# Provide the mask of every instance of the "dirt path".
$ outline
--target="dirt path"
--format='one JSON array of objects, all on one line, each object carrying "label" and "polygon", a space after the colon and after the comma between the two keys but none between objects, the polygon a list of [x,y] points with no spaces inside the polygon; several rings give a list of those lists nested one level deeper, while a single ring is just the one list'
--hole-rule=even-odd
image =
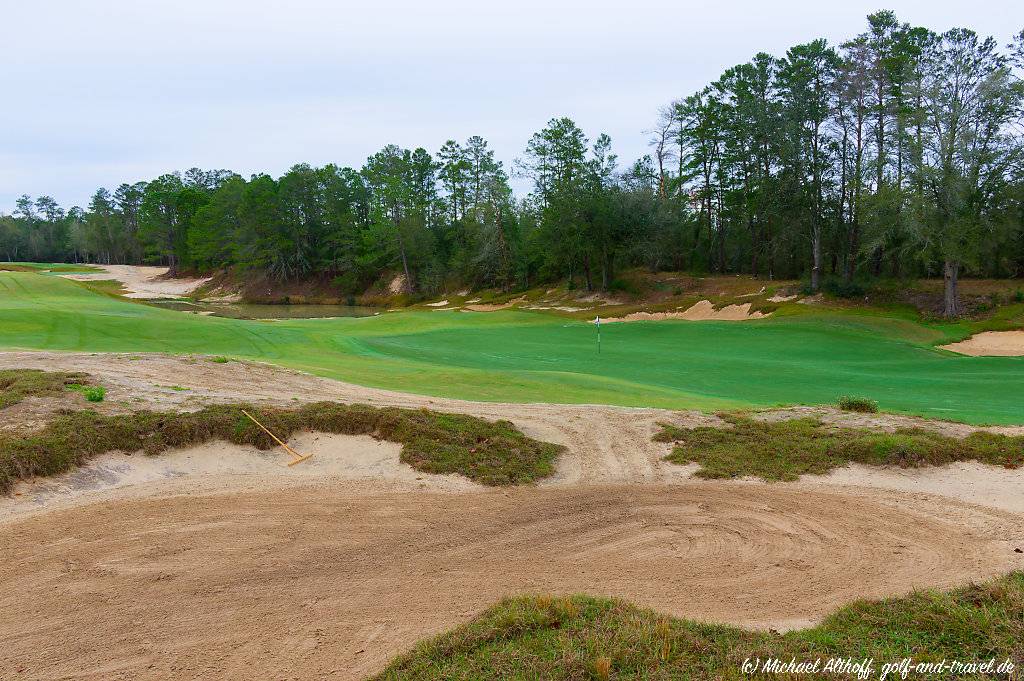
[{"label": "dirt path", "polygon": [[[0,366],[86,370],[109,389],[101,409],[196,408],[213,401],[252,401],[286,405],[328,399],[431,408],[511,420],[532,436],[568,445],[553,479],[533,489],[487,490],[456,476],[425,476],[399,463],[397,446],[364,438],[303,434],[293,444],[315,457],[295,468],[283,467],[280,454],[216,443],[151,458],[111,453],[62,478],[19,485],[20,496],[0,501],[0,678],[335,678],[360,679],[418,640],[463,622],[504,595],[526,592],[616,595],[671,614],[758,627],[803,627],[852,599],[902,594],[916,587],[946,587],[1024,567],[1024,484],[1024,473],[971,464],[920,471],[892,471],[855,467],[789,484],[690,481],[692,468],[663,463],[666,446],[649,441],[660,420],[701,424],[715,419],[698,413],[596,406],[492,404],[432,398],[358,387],[262,365],[145,355],[106,355],[0,352]],[[836,422],[885,428],[925,423],[915,419],[798,408],[766,418],[814,413]],[[32,423],[59,403],[31,399],[2,412],[5,419]],[[970,427],[931,423],[959,435]],[[167,375],[189,391],[166,389]]]}]

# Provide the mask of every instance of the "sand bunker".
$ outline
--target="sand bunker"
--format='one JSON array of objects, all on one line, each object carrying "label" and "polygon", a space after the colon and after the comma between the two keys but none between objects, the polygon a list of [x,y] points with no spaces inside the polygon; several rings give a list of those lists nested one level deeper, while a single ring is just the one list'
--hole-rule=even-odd
[{"label": "sand bunker", "polygon": [[743,321],[768,317],[770,313],[766,314],[759,311],[750,312],[751,304],[747,303],[729,305],[716,310],[711,302],[707,300],[702,300],[684,311],[674,312],[634,312],[621,317],[600,319],[603,323],[667,320],[668,319],[696,321]]},{"label": "sand bunker", "polygon": [[446,299],[431,303],[424,304],[429,307],[443,307],[449,305],[449,301]]},{"label": "sand bunker", "polygon": [[503,304],[465,304],[463,309],[476,312],[489,312],[502,310],[510,308],[517,304],[521,303],[525,301],[525,295],[509,301]]},{"label": "sand bunker", "polygon": [[[289,442],[314,458],[288,469],[280,449],[263,452],[218,442],[152,457],[108,454],[65,476],[22,484],[0,512],[0,545],[10,547],[0,565],[0,679],[24,669],[32,678],[186,677],[260,678],[363,678],[422,638],[459,624],[511,592],[587,593],[618,596],[666,613],[758,627],[788,628],[806,625],[851,600],[902,594],[916,587],[946,587],[1024,567],[1021,494],[1024,473],[970,463],[912,471],[852,467],[793,483],[688,481],[694,468],[664,462],[667,445],[650,441],[658,422],[709,423],[716,417],[689,412],[579,405],[477,403],[364,388],[260,364],[195,362],[183,357],[13,352],[0,354],[0,365],[88,371],[109,389],[105,409],[127,399],[136,408],[194,408],[203,403],[246,400],[260,404],[293,404],[328,399],[429,408],[511,420],[529,436],[567,445],[552,478],[532,488],[484,489],[460,477],[421,474],[398,462],[398,446],[366,437],[301,433]],[[191,389],[185,393],[158,388],[168,374]]]},{"label": "sand bunker", "polygon": [[122,265],[92,265],[105,270],[101,273],[82,273],[59,275],[65,278],[78,281],[107,280],[118,280],[128,292],[124,297],[140,299],[171,298],[185,298],[200,286],[210,280],[210,277],[202,278],[187,278],[161,279],[169,272],[167,267]]},{"label": "sand bunker", "polygon": [[787,295],[776,294],[768,299],[768,302],[776,303],[789,302],[795,300],[798,296],[797,294]]},{"label": "sand bunker", "polygon": [[780,629],[802,626],[855,599],[898,595],[923,586],[942,588],[1002,574],[1022,561],[999,537],[1020,535],[1011,516],[974,510],[965,525],[928,499],[890,493],[858,496],[780,485],[750,485],[704,482],[668,488],[623,486],[559,490],[515,489],[463,494],[414,493],[311,483],[305,486],[254,492],[207,494],[174,493],[73,508],[0,525],[0,544],[11,548],[0,565],[0,641],[0,676],[11,677],[21,667],[33,678],[89,678],[188,677],[259,678],[363,678],[418,640],[461,623],[510,592],[587,593],[620,597],[674,615]]},{"label": "sand bunker", "polygon": [[997,331],[980,333],[960,342],[940,346],[941,348],[969,356],[1024,356],[1024,330],[1015,330],[1013,331]]}]

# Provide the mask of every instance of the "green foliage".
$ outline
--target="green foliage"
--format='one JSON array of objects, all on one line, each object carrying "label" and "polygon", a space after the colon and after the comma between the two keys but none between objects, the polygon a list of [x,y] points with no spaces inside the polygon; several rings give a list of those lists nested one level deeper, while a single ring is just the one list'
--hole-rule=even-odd
[{"label": "green foliage", "polygon": [[67,386],[68,389],[81,393],[85,397],[87,401],[96,403],[104,401],[105,396],[105,388],[101,386],[84,385],[75,383]]},{"label": "green foliage", "polygon": [[868,398],[855,396],[842,396],[837,400],[837,405],[841,410],[866,413],[874,413],[878,412],[878,406],[877,402]]},{"label": "green foliage", "polygon": [[30,369],[0,369],[0,410],[22,401],[27,396],[59,396],[67,389],[86,378],[85,374],[78,372],[52,372]]},{"label": "green foliage", "polygon": [[732,478],[756,476],[766,480],[795,480],[802,474],[823,474],[852,462],[870,465],[910,467],[945,465],[957,461],[971,461],[1014,468],[1024,465],[1024,436],[1012,437],[977,430],[963,440],[920,428],[901,428],[892,433],[861,429],[831,427],[811,418],[773,421],[757,420],[742,416],[722,414],[731,427],[702,427],[687,429],[665,424],[655,436],[656,441],[675,443],[667,460],[680,464],[697,463],[702,466],[695,474],[703,478]]},{"label": "green foliage", "polygon": [[403,444],[401,460],[420,471],[443,474],[458,473],[484,485],[504,486],[529,483],[554,473],[553,461],[563,447],[527,438],[508,421],[491,422],[473,417],[428,411],[321,402],[291,410],[239,405],[216,405],[191,413],[140,412],[108,416],[89,411],[63,412],[39,432],[26,435],[0,431],[0,493],[8,493],[17,479],[62,473],[96,455],[115,450],[131,452],[141,450],[152,456],[168,449],[190,446],[217,439],[269,450],[277,443],[241,413],[244,408],[283,440],[299,430],[370,436]]},{"label": "green foliage", "polygon": [[866,291],[864,286],[858,282],[854,281],[846,281],[841,279],[831,278],[824,283],[824,290],[828,293],[839,298],[854,299],[864,298]]},{"label": "green foliage", "polygon": [[442,679],[537,679],[573,681],[591,678],[729,680],[752,678],[742,670],[744,660],[773,658],[811,662],[830,658],[875,659],[874,674],[881,672],[880,665],[910,657],[916,662],[1010,660],[1018,665],[1022,662],[1021,642],[1024,638],[1024,572],[1016,572],[999,579],[946,592],[920,591],[904,597],[854,603],[831,614],[820,626],[785,633],[752,631],[669,617],[616,600],[578,595],[570,597],[530,596],[507,598],[457,629],[421,643],[373,678],[383,681]]},{"label": "green foliage", "polygon": [[227,363],[231,360],[223,356],[210,357],[209,361],[216,363],[222,364]]}]

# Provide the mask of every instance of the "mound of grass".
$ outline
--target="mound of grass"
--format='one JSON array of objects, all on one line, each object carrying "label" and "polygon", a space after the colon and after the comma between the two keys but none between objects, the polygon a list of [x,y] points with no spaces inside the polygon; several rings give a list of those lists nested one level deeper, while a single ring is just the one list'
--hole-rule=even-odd
[{"label": "mound of grass", "polygon": [[290,410],[238,405],[215,405],[193,413],[140,412],[108,416],[89,411],[62,412],[40,432],[27,435],[0,432],[0,493],[8,493],[17,479],[62,473],[96,455],[115,450],[156,454],[169,449],[195,445],[218,439],[268,450],[277,444],[240,412],[244,408],[283,440],[300,430],[357,435],[365,434],[404,445],[400,460],[427,473],[459,473],[481,484],[499,486],[529,483],[553,473],[553,461],[563,447],[527,438],[508,421],[489,422],[475,417],[417,410],[321,402]]},{"label": "mound of grass", "polygon": [[19,402],[27,396],[57,396],[86,378],[86,374],[78,372],[52,372],[30,369],[15,369],[11,370],[0,370],[0,409],[10,406]]},{"label": "mound of grass", "polygon": [[727,428],[702,427],[686,429],[664,424],[654,440],[676,444],[666,460],[679,464],[700,463],[696,476],[712,479],[756,476],[766,480],[794,480],[803,474],[823,474],[853,462],[871,465],[908,467],[933,466],[968,460],[1014,468],[1024,464],[1024,437],[1012,437],[978,431],[963,439],[946,436],[925,429],[901,428],[892,433],[828,426],[815,419],[798,419],[768,422],[737,415],[720,414],[732,426]]},{"label": "mound of grass", "polygon": [[[418,645],[413,651],[395,660],[375,679],[393,681],[412,679],[543,679],[547,680],[636,679],[855,678],[855,672],[828,674],[823,669],[829,658],[874,659],[872,678],[879,678],[883,665],[909,657],[916,662],[960,661],[981,663],[996,658],[992,674],[959,674],[958,678],[994,678],[999,665],[1008,660],[1019,670],[1024,661],[1024,571],[1000,579],[947,592],[921,591],[902,598],[857,602],[834,613],[817,627],[785,633],[758,632],[667,617],[617,600],[576,596],[570,598],[528,597],[506,599],[460,628]],[[821,660],[819,673],[792,676],[744,672],[744,662],[771,659],[812,663]],[[899,673],[891,671],[888,678],[899,678]]]},{"label": "mound of grass", "polygon": [[877,402],[868,398],[855,396],[841,396],[837,402],[837,406],[841,409],[847,411],[866,413],[878,413],[878,406]]}]

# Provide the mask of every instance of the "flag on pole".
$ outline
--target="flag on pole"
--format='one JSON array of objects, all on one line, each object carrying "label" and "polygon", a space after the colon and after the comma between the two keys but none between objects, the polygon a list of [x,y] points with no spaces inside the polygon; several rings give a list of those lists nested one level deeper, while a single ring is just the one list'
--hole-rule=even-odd
[{"label": "flag on pole", "polygon": [[597,350],[599,355],[601,352],[601,339],[600,322],[600,318],[598,314],[595,319],[597,330]]}]

